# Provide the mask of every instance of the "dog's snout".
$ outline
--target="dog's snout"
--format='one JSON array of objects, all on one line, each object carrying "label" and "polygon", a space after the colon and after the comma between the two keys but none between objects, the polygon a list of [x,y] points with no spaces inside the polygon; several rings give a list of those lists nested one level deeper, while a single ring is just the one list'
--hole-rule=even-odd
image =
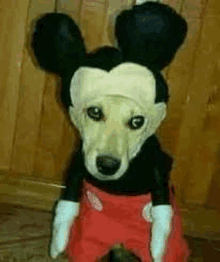
[{"label": "dog's snout", "polygon": [[112,175],[116,173],[116,172],[119,168],[121,163],[120,160],[117,159],[110,156],[104,155],[102,156],[98,156],[97,159],[97,165],[99,172],[105,175]]}]

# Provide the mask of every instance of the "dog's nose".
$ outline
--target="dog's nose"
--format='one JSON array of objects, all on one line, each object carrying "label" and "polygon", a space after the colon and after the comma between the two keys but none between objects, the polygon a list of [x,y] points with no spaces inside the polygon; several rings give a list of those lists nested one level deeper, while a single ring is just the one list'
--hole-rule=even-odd
[{"label": "dog's nose", "polygon": [[120,160],[114,158],[110,156],[104,155],[102,156],[98,156],[97,159],[97,165],[99,172],[105,175],[112,175],[116,173],[116,172],[119,168],[121,163]]}]

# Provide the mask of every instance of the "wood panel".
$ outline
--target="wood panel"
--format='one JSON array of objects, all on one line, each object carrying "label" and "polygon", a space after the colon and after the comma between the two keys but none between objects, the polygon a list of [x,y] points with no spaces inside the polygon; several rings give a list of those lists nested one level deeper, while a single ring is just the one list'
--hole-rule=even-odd
[{"label": "wood panel", "polygon": [[103,30],[103,26],[105,19],[106,8],[107,2],[106,0],[98,0],[94,1],[90,0],[82,0],[82,3],[80,17],[80,26],[85,39],[86,39],[86,43],[87,47],[88,50],[92,50],[97,47],[101,46],[102,40]]},{"label": "wood panel", "polygon": [[[212,208],[216,209],[216,208],[220,210],[220,171],[220,148],[218,143],[218,149],[217,151],[215,160],[216,160],[214,165],[212,178],[210,186],[206,198],[207,196],[204,207]],[[220,115],[219,113],[218,115]]]},{"label": "wood panel", "polygon": [[[188,160],[190,136],[185,130],[181,129],[182,125],[183,117],[188,101],[189,97],[188,93],[190,88],[189,83],[193,68],[194,67],[195,53],[200,42],[202,24],[202,0],[197,1],[193,1],[194,5],[198,5],[193,9],[188,7],[189,2],[183,1],[167,1],[175,8],[179,9],[187,20],[188,26],[188,34],[183,46],[180,49],[170,67],[166,70],[166,74],[170,90],[170,98],[168,111],[168,115],[159,132],[164,145],[175,158],[174,168],[172,174],[172,180],[176,187],[178,196],[181,202],[184,202],[184,194],[185,186],[183,186],[183,180],[188,174],[191,164]],[[191,10],[197,9],[196,13],[191,11]],[[188,127],[186,122],[186,128]]]},{"label": "wood panel", "polygon": [[[196,130],[194,130],[194,145],[192,150],[193,154],[193,165],[191,169],[191,175],[189,181],[189,186],[187,187],[186,198],[186,202],[194,202],[203,203],[205,202],[212,178],[220,143],[219,131],[220,129],[218,124],[219,120],[219,109],[220,103],[218,95],[220,78],[219,71],[220,38],[220,36],[216,35],[220,27],[220,3],[215,1],[209,1],[206,10],[203,21],[203,29],[201,33],[201,42],[198,48],[194,68],[194,74],[190,84],[191,87],[195,87],[194,92],[190,95],[189,112],[193,105],[195,111]],[[200,119],[196,118],[198,114],[202,118]],[[185,118],[190,118],[186,114]],[[215,16],[218,12],[219,16]]]},{"label": "wood panel", "polygon": [[45,73],[37,68],[34,64],[29,51],[29,35],[32,29],[33,20],[41,14],[47,12],[52,12],[54,9],[54,0],[46,0],[42,1],[32,0],[30,3],[28,17],[25,40],[25,46],[24,51],[20,85],[19,86],[19,99],[16,120],[16,131],[14,139],[13,149],[11,161],[11,170],[17,172],[23,173],[31,175],[33,170],[34,155],[36,148],[36,144],[39,131],[40,120],[42,107],[42,102],[45,83]]},{"label": "wood panel", "polygon": [[0,0],[0,14],[1,18],[0,31],[1,38],[0,45],[0,76],[1,80],[0,99],[0,149],[0,166],[5,169],[9,169],[10,165],[11,154],[16,121],[16,114],[19,92],[19,82],[23,57],[23,51],[26,28],[26,23],[28,12],[28,7],[29,1],[27,0],[22,1],[10,0]]},{"label": "wood panel", "polygon": [[[63,179],[63,172],[66,167],[69,158],[77,141],[77,132],[71,124],[64,111],[60,102],[59,95],[60,83],[60,79],[54,75],[50,74],[47,74],[43,93],[42,104],[42,108],[40,118],[40,124],[34,157],[33,169],[32,176],[41,178],[58,183],[62,183]],[[69,1],[57,1],[57,12],[64,12],[72,17],[74,21],[78,22],[80,15],[81,1],[74,1],[74,3],[70,3]]]},{"label": "wood panel", "polygon": [[176,10],[179,12],[183,11],[182,10],[183,5],[185,1],[186,0],[163,0],[159,1],[165,4],[167,4],[171,6]]},{"label": "wood panel", "polygon": [[58,103],[56,95],[57,83],[57,77],[52,75],[48,74],[46,78],[41,105],[42,106],[40,120],[40,126],[38,131],[38,135],[35,147],[36,147],[34,155],[33,170],[33,175],[45,178],[53,179],[56,174],[56,165],[57,155],[58,149],[62,139],[63,127],[65,118],[63,113]]},{"label": "wood panel", "polygon": [[134,2],[133,0],[125,0],[119,1],[113,0],[107,1],[109,0],[98,0],[94,1],[88,0],[82,0],[82,3],[80,17],[80,24],[84,37],[85,37],[88,50],[92,50],[100,46],[107,45],[114,45],[115,40],[113,36],[114,34],[114,21],[115,15],[119,13],[120,11],[131,7]]},{"label": "wood panel", "polygon": [[195,50],[196,50],[202,21],[200,19],[192,18],[187,19],[189,27],[188,35],[186,40],[184,44],[180,49],[170,67],[166,70],[167,80],[169,85],[170,93],[170,98],[168,106],[168,114],[166,119],[160,129],[159,133],[162,138],[163,143],[168,150],[173,154],[175,154],[178,146],[179,131],[182,119],[182,114],[184,110],[185,106],[187,102],[188,92],[188,84],[193,64],[194,54]]},{"label": "wood panel", "polygon": [[77,24],[79,24],[80,16],[80,12],[82,4],[82,0],[76,0],[72,1],[66,0],[57,0],[57,7],[56,7],[58,12],[65,13],[71,16]]},{"label": "wood panel", "polygon": [[[185,1],[180,5],[182,13],[187,19],[189,27],[189,31],[186,43],[173,62],[168,70],[168,79],[171,90],[171,97],[168,117],[160,131],[164,143],[174,155],[176,160],[175,168],[172,173],[172,179],[177,188],[177,193],[182,202],[195,203],[203,205],[205,202],[210,204],[212,192],[210,187],[215,173],[219,170],[215,163],[218,162],[217,158],[217,154],[219,146],[218,129],[217,125],[218,117],[219,100],[216,97],[218,92],[219,72],[219,49],[220,37],[216,37],[216,33],[219,29],[219,2],[213,1],[194,1]],[[212,188],[215,188],[215,197],[219,198],[219,190],[217,194],[217,186],[213,184]],[[209,191],[209,201],[205,201]]]},{"label": "wood panel", "polygon": [[[218,1],[212,1],[212,4],[209,4],[208,7],[207,22],[210,23],[210,28],[214,22],[215,26],[209,29],[212,31],[212,40],[214,40],[213,44],[209,43],[210,45],[208,56],[210,54],[213,67],[213,72],[210,83],[210,87],[209,98],[207,108],[207,113],[204,122],[205,131],[207,135],[206,139],[211,147],[211,142],[215,153],[213,160],[212,176],[212,180],[210,184],[209,190],[205,204],[212,208],[216,208],[220,209],[220,165],[219,167],[220,159],[220,141],[219,137],[220,129],[219,121],[220,111],[220,89],[219,85],[220,65],[220,38],[217,34],[215,39],[213,39],[215,34],[214,29],[219,31],[220,11],[220,5]],[[209,17],[211,18],[209,21]]]}]

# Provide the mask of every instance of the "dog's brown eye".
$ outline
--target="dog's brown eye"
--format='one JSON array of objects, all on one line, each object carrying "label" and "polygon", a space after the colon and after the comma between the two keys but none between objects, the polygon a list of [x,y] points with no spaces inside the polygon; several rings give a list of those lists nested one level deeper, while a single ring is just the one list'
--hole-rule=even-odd
[{"label": "dog's brown eye", "polygon": [[99,121],[103,120],[104,116],[102,109],[98,107],[90,107],[87,109],[87,113],[89,117],[95,121]]},{"label": "dog's brown eye", "polygon": [[129,128],[133,130],[138,129],[142,127],[144,123],[144,117],[142,116],[136,116],[134,117],[133,117],[129,120],[128,125]]}]

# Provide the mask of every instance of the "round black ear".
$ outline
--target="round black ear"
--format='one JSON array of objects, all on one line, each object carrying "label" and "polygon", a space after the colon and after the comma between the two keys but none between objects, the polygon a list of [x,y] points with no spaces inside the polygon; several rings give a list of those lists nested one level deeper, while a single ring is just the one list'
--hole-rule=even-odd
[{"label": "round black ear", "polygon": [[123,11],[117,18],[115,31],[119,46],[123,54],[125,60],[138,63],[144,65],[153,70],[161,70],[171,62],[176,52],[185,39],[187,30],[187,23],[174,9],[164,4],[156,2],[147,2],[143,4],[135,6],[130,10]]},{"label": "round black ear", "polygon": [[72,19],[67,15],[59,13],[48,13],[37,20],[34,29],[32,41],[32,47],[36,58],[41,68],[42,68],[48,71],[60,74],[71,68],[72,71],[76,70],[80,65],[84,59],[86,52],[84,42],[78,27]]}]

